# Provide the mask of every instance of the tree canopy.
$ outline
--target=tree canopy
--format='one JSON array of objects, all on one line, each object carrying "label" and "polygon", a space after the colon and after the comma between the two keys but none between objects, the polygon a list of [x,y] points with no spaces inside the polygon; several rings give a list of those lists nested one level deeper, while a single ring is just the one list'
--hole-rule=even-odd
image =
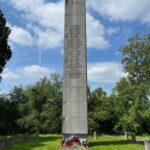
[{"label": "tree canopy", "polygon": [[118,102],[121,114],[117,117],[119,118],[118,122],[115,126],[115,130],[119,130],[119,129],[123,131],[128,130],[138,133],[149,132],[148,126],[150,123],[148,118],[147,120],[147,116],[149,116],[150,104],[149,98],[150,92],[150,34],[146,35],[142,37],[138,34],[131,38],[130,37],[128,44],[127,44],[121,48],[122,56],[122,61],[124,69],[124,71],[128,74],[127,78],[123,78],[117,83],[115,88],[114,91],[114,95],[115,95]]},{"label": "tree canopy", "polygon": [[11,57],[12,53],[10,47],[8,43],[8,38],[11,31],[9,27],[7,26],[6,25],[6,20],[4,16],[4,15],[0,9],[0,72],[1,74],[7,62]]}]

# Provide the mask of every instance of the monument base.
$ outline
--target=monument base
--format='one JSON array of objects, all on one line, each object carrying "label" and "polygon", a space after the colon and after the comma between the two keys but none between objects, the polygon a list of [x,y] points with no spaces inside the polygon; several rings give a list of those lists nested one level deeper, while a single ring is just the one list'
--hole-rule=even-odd
[{"label": "monument base", "polygon": [[73,136],[78,138],[79,139],[81,144],[84,142],[87,142],[87,135],[85,134],[64,134],[64,138],[67,139]]},{"label": "monument base", "polygon": [[77,150],[75,149],[82,150],[88,150],[87,139],[87,135],[85,134],[75,134],[73,135],[69,134],[65,134],[63,139],[62,140],[61,144],[62,148],[62,150],[71,150],[69,149],[73,150]]}]

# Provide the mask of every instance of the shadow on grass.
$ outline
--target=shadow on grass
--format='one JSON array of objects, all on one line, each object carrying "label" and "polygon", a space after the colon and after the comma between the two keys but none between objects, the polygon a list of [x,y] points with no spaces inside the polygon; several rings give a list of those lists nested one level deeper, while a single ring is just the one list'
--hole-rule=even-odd
[{"label": "shadow on grass", "polygon": [[38,148],[43,147],[47,145],[47,142],[51,143],[49,142],[55,142],[55,140],[57,144],[57,141],[61,140],[62,136],[50,136],[48,137],[40,137],[37,139],[33,139],[30,141],[24,143],[20,143],[10,147],[7,149],[5,150],[22,150],[20,149],[25,150],[33,150],[33,148]]},{"label": "shadow on grass", "polygon": [[112,145],[121,145],[132,144],[132,142],[130,141],[123,141],[119,140],[121,141],[99,141],[91,142],[89,143],[89,147],[101,146]]},{"label": "shadow on grass", "polygon": [[38,138],[40,139],[41,142],[41,140],[48,141],[55,141],[62,138],[62,135],[57,135],[59,136],[52,136],[46,137],[42,137]]}]

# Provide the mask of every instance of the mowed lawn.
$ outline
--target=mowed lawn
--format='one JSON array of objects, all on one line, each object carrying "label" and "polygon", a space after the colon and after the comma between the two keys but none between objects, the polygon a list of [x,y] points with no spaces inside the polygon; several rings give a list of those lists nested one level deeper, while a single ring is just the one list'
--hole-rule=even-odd
[{"label": "mowed lawn", "polygon": [[[97,140],[95,142],[92,137],[89,137],[89,150],[144,150],[144,145],[136,144],[130,143],[132,142],[127,142],[123,140],[123,136],[114,136],[102,135],[104,136],[99,136]],[[38,140],[30,141],[31,142],[17,144],[6,149],[4,150],[59,150],[60,148],[60,143],[62,136],[60,135],[41,135],[39,139]]]},{"label": "mowed lawn", "polygon": [[93,138],[89,138],[89,149],[92,150],[144,150],[144,145],[138,144],[133,144],[132,142],[128,141],[124,141],[124,137],[122,136],[110,136],[104,135],[106,136],[99,136],[97,140],[95,141],[94,142]]}]

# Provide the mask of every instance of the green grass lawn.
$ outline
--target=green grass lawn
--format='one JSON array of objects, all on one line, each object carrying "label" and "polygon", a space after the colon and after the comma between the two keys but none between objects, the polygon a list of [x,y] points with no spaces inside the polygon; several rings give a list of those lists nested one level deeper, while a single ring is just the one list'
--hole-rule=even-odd
[{"label": "green grass lawn", "polygon": [[[92,137],[89,137],[89,149],[92,150],[144,150],[144,145],[136,144],[132,144],[131,142],[127,142],[123,140],[123,136],[112,136],[102,135],[104,136],[99,136],[97,140],[95,142]],[[31,142],[17,144],[6,149],[4,150],[59,150],[60,143],[62,136],[60,135],[41,135],[39,139],[34,141],[29,141]]]},{"label": "green grass lawn", "polygon": [[144,150],[144,145],[136,144],[134,144],[129,141],[124,141],[123,139],[125,138],[122,136],[105,136],[107,135],[98,137],[97,141],[93,141],[93,138],[89,138],[89,146],[90,150]]},{"label": "green grass lawn", "polygon": [[[22,134],[17,134],[13,135],[9,135],[10,139],[15,140],[15,139],[24,138],[24,135]],[[4,136],[0,135],[0,143],[5,141],[7,137],[8,136]],[[30,134],[31,139],[33,137],[35,137],[35,134]]]},{"label": "green grass lawn", "polygon": [[[23,138],[23,135],[21,134],[17,134],[15,135],[10,135],[11,139],[14,139]],[[6,140],[7,136],[4,136],[0,135],[0,142],[2,142]]]}]

